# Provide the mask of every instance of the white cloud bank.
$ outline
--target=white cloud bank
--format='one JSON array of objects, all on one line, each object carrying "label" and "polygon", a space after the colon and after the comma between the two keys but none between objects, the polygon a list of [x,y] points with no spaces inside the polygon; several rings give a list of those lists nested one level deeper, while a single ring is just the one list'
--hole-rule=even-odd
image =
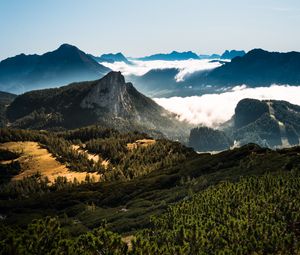
[{"label": "white cloud bank", "polygon": [[222,65],[218,62],[209,62],[212,60],[199,60],[189,59],[191,60],[173,61],[163,61],[159,60],[155,61],[135,61],[137,60],[130,61],[134,64],[130,65],[123,62],[116,62],[112,63],[102,62],[101,64],[115,71],[120,71],[124,75],[134,75],[141,76],[153,69],[164,69],[175,68],[179,70],[178,74],[174,77],[178,82],[184,80],[185,76],[193,73],[197,71],[212,69]]},{"label": "white cloud bank", "polygon": [[234,110],[238,102],[244,98],[265,99],[284,100],[294,104],[300,105],[300,86],[285,86],[273,85],[270,87],[248,88],[245,86],[240,86],[236,87],[230,91],[220,94],[207,94],[200,96],[183,97],[159,98],[154,99],[157,103],[166,109],[179,115],[179,120],[185,120],[192,124],[203,125],[211,127],[215,127],[228,120],[234,115]]}]

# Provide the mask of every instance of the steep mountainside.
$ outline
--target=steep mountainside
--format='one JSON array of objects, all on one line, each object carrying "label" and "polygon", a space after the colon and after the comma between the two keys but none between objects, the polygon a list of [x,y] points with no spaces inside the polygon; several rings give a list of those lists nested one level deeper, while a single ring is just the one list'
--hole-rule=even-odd
[{"label": "steep mountainside", "polygon": [[250,142],[255,142],[261,145],[272,147],[277,146],[291,146],[299,144],[300,132],[300,106],[294,105],[284,101],[268,100],[258,101],[260,100],[244,99],[239,102],[236,108],[234,118],[234,137],[242,144]]},{"label": "steep mountainside", "polygon": [[20,93],[34,89],[39,89],[47,87],[52,87],[76,81],[92,80],[97,79],[105,75],[109,70],[108,68],[101,65],[89,56],[74,46],[66,44],[63,44],[57,49],[51,52],[46,53],[42,55],[27,55],[23,54],[10,58],[4,60],[0,62],[0,89],[6,91],[16,93]]},{"label": "steep mountainside", "polygon": [[46,129],[49,128],[75,128],[95,124],[99,124],[120,129],[131,130],[137,129],[141,131],[153,132],[158,131],[174,139],[180,139],[187,134],[187,125],[176,120],[175,116],[164,109],[149,98],[138,92],[131,83],[126,83],[124,78],[120,72],[111,72],[100,80],[71,84],[65,87],[28,92],[17,97],[7,110],[7,115],[12,126],[22,128]]}]

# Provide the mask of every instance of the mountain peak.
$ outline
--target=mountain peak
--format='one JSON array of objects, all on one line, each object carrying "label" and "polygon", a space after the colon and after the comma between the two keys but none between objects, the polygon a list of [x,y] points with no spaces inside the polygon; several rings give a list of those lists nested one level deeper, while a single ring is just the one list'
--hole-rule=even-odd
[{"label": "mountain peak", "polygon": [[106,76],[105,75],[102,79],[111,84],[125,84],[125,79],[123,75],[122,75],[120,71],[113,71],[109,72]]},{"label": "mountain peak", "polygon": [[221,55],[221,59],[232,59],[236,57],[241,57],[245,55],[246,54],[244,50],[227,50]]},{"label": "mountain peak", "polygon": [[4,60],[0,63],[0,89],[6,91],[17,93],[22,93],[29,90],[34,89],[57,86],[73,82],[93,80],[98,79],[110,71],[110,69],[98,63],[93,59],[75,46],[68,44],[63,44],[53,51],[45,53],[42,55],[26,55],[22,54],[15,57]]},{"label": "mountain peak", "polygon": [[77,50],[79,49],[75,46],[70,44],[65,43],[61,45],[60,45],[58,49],[58,50],[65,49],[77,49]]}]

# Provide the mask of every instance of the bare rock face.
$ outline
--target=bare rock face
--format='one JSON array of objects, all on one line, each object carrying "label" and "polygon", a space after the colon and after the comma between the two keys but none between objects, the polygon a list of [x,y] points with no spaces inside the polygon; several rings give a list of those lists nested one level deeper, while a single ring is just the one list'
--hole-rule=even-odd
[{"label": "bare rock face", "polygon": [[132,107],[132,102],[130,96],[128,92],[128,88],[133,85],[130,83],[125,83],[124,75],[123,77],[120,72],[111,72],[98,82],[91,90],[88,94],[82,101],[80,105],[83,108],[94,109],[97,111],[98,108],[106,108],[107,112],[112,114],[115,116],[121,116],[125,115],[129,113],[133,110]]}]

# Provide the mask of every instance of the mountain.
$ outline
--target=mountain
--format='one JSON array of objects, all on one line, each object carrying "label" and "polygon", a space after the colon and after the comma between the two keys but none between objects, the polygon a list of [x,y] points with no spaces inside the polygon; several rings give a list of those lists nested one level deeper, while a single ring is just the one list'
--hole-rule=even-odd
[{"label": "mountain", "polygon": [[206,55],[208,54],[201,54],[199,55],[200,59],[232,59],[239,56],[240,57],[244,56],[246,54],[245,51],[241,50],[226,50],[222,55],[216,54]]},{"label": "mountain", "polygon": [[264,146],[273,147],[283,146],[284,147],[299,145],[300,140],[300,106],[294,105],[286,101],[266,100],[261,101],[252,99],[244,99],[239,102],[235,110],[235,114],[233,118],[234,122],[234,138],[242,144],[246,144],[250,141]]},{"label": "mountain", "polygon": [[[184,81],[176,81],[176,76],[180,71],[176,68],[167,68],[165,69],[153,69],[141,76],[130,75],[126,77],[130,81],[134,83],[137,89],[146,95],[153,98],[166,97],[170,97],[179,96],[181,97],[198,95],[210,93],[214,93],[221,88],[214,86],[198,86],[199,71],[196,76],[192,74],[185,77]],[[203,71],[200,73],[205,73],[208,71]]]},{"label": "mountain", "polygon": [[199,56],[195,53],[191,51],[183,52],[172,51],[171,53],[163,54],[164,53],[156,54],[140,58],[139,58],[136,60],[147,61],[161,60],[168,61],[176,61],[194,59],[200,59]]},{"label": "mountain", "polygon": [[225,132],[206,127],[199,127],[191,130],[189,140],[189,146],[200,152],[215,151],[221,151],[225,150],[229,148],[233,145],[233,141],[225,134]]},{"label": "mountain", "polygon": [[175,77],[178,74],[179,70],[175,68],[170,68],[166,69],[153,69],[141,76],[136,76],[132,75],[127,78],[134,83],[137,89],[148,96],[153,97],[165,95],[169,93],[171,93],[178,87],[178,83],[176,82]]},{"label": "mountain", "polygon": [[202,54],[198,55],[200,59],[220,59],[221,55],[217,54],[208,55],[206,54]]},{"label": "mountain", "polygon": [[17,96],[17,95],[11,93],[0,91],[0,104],[5,105],[7,105],[11,103]]},{"label": "mountain", "polygon": [[291,104],[291,103],[284,101],[270,100],[242,99],[237,105],[235,109],[235,113],[231,120],[225,123],[217,130],[215,130],[205,127],[196,128],[191,130],[189,141],[189,145],[195,149],[202,152],[209,151],[217,151],[229,149],[233,145],[233,141],[235,141],[235,146],[239,146],[251,143],[255,143],[261,146],[271,148],[296,146],[300,144],[300,106]]},{"label": "mountain", "polygon": [[114,63],[115,62],[123,62],[127,64],[131,64],[131,62],[120,52],[115,54],[111,53],[107,54],[102,54],[102,55],[98,57],[94,56],[92,56],[95,60],[101,63],[102,62]]},{"label": "mountain", "polygon": [[236,57],[243,57],[246,53],[245,51],[241,50],[240,51],[236,50],[230,50],[232,51],[227,50],[219,57],[222,59],[232,59]]},{"label": "mountain", "polygon": [[89,125],[98,124],[123,130],[138,130],[148,132],[153,132],[158,131],[162,133],[166,136],[175,139],[181,139],[187,136],[187,127],[184,123],[177,121],[174,114],[170,113],[149,98],[140,93],[133,87],[132,83],[126,83],[124,78],[120,72],[111,72],[99,80],[71,84],[63,87],[28,92],[17,97],[7,109],[7,116],[13,127],[37,129],[62,128],[70,129]]},{"label": "mountain", "polygon": [[22,93],[26,91],[48,87],[53,87],[71,82],[89,80],[94,80],[103,76],[111,70],[101,65],[75,46],[64,44],[57,49],[51,52],[46,53],[42,55],[29,55],[21,54],[4,60],[0,62],[0,90],[16,93]]},{"label": "mountain", "polygon": [[275,52],[270,52],[259,49],[255,49],[250,51],[242,57],[235,57],[232,61],[225,64],[204,74],[202,73],[197,76],[198,85],[202,86],[206,84],[222,86],[232,86],[244,84],[251,86],[268,86],[274,84],[281,84],[300,85],[300,52],[294,52],[283,53]]},{"label": "mountain", "polygon": [[0,91],[0,128],[5,126],[7,124],[6,113],[6,109],[9,104],[16,98],[16,95],[9,93]]}]

